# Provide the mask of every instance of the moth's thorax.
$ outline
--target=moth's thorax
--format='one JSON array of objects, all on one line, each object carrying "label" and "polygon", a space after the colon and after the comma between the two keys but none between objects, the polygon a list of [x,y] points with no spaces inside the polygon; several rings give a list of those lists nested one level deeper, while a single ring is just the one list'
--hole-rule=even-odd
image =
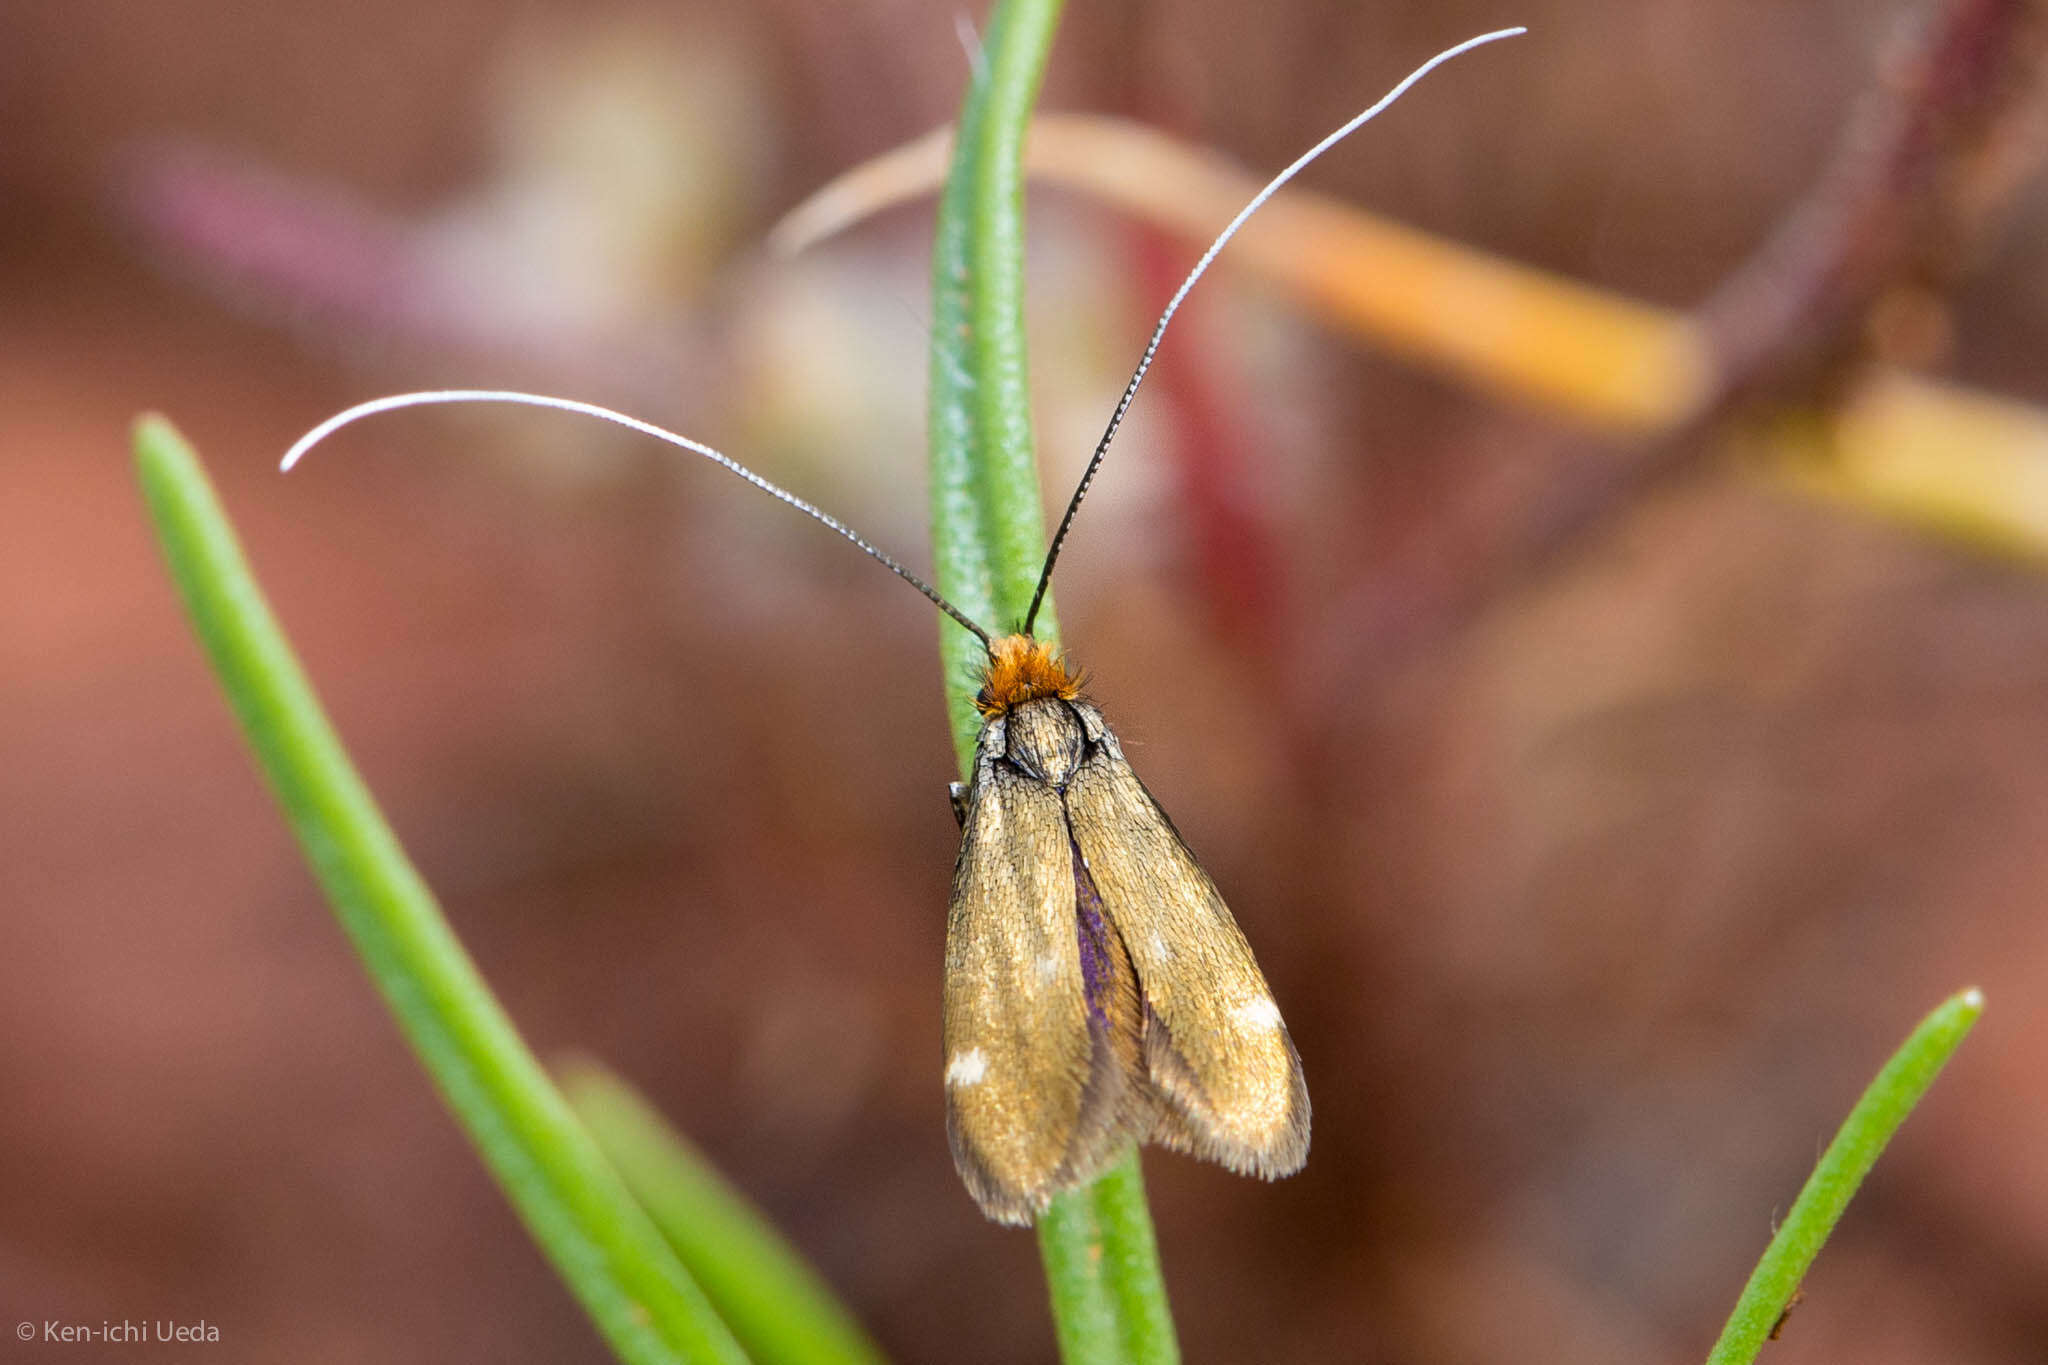
[{"label": "moth's thorax", "polygon": [[1028,702],[1051,698],[1070,701],[1080,695],[1081,676],[1068,670],[1063,659],[1048,645],[1021,633],[995,639],[989,646],[989,658],[975,703],[983,715],[992,718],[1007,715]]},{"label": "moth's thorax", "polygon": [[1011,709],[1007,716],[990,722],[988,728],[992,733],[1000,726],[1000,751],[995,755],[1020,771],[1056,789],[1063,788],[1087,754],[1090,737],[1074,704],[1062,698],[1050,697],[1031,700]]}]

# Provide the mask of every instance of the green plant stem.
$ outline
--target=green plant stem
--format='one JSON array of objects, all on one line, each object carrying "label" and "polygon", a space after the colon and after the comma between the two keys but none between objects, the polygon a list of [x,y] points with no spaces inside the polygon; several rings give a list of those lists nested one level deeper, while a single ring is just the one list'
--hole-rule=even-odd
[{"label": "green plant stem", "polygon": [[[1001,634],[1021,625],[1045,553],[1046,531],[1029,419],[1023,316],[1022,146],[1061,8],[1057,0],[1004,0],[992,14],[957,127],[952,166],[940,202],[934,243],[930,432],[935,573],[941,591],[987,629]],[[1088,1187],[1059,1196],[1038,1224],[1061,1353],[1067,1362],[1171,1362],[1178,1353],[1135,1150]],[[977,640],[942,620],[942,655],[952,727],[962,774],[969,775],[980,721],[971,701],[984,656]],[[1034,627],[1039,639],[1057,642],[1056,618],[1049,597]]]},{"label": "green plant stem", "polygon": [[[934,243],[929,435],[935,573],[940,590],[982,627],[1000,635],[1018,627],[1036,582],[1047,539],[1030,422],[1023,312],[1023,142],[1061,8],[1059,0],[1005,0],[992,13],[957,126],[952,165],[938,208]],[[978,721],[970,682],[986,659],[977,640],[942,618],[942,652],[953,730],[964,775],[969,771]],[[1057,641],[1056,619],[1049,600],[1035,625],[1038,638]]]},{"label": "green plant stem", "polygon": [[622,1079],[592,1064],[580,1062],[560,1071],[562,1086],[575,1111],[751,1357],[761,1365],[880,1365],[883,1357],[832,1292],[749,1201]]},{"label": "green plant stem", "polygon": [[1179,1361],[1177,1341],[1163,1283],[1137,1152],[1134,1147],[1090,1186],[1058,1198],[1039,1222],[1041,1255],[1056,1310],[1056,1326],[1062,1358],[1069,1365],[1117,1365],[1121,1362],[1165,1363]]},{"label": "green plant stem", "polygon": [[423,1064],[532,1234],[620,1359],[639,1365],[746,1361],[738,1345],[525,1045],[467,956],[353,767],[266,603],[196,456],[166,420],[145,417],[136,428],[136,456],[141,485],[170,569],[222,687],[338,918]]},{"label": "green plant stem", "polygon": [[1828,1146],[1760,1260],[1708,1358],[1708,1365],[1748,1365],[1785,1315],[1809,1269],[1846,1206],[1900,1125],[1919,1101],[1983,1011],[1983,997],[1972,988],[1950,998],[1928,1015],[1880,1071]]}]

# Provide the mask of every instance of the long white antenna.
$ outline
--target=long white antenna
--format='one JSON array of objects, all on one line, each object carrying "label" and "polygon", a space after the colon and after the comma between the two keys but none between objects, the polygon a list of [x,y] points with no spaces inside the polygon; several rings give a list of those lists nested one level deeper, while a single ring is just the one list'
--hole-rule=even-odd
[{"label": "long white antenna", "polygon": [[1475,48],[1528,31],[1518,26],[1482,34],[1442,51],[1412,71],[1379,100],[1306,151],[1264,186],[1213,240],[1167,304],[1069,502],[1051,542],[1039,580],[1021,629],[1028,636],[1049,587],[1053,568],[1079,508],[1155,356],[1168,325],[1192,288],[1225,246],[1257,210],[1310,163],[1385,110],[1439,66]]},{"label": "long white antenna", "polygon": [[[764,492],[832,530],[911,585],[986,646],[991,636],[925,581],[842,522],[710,446],[657,425],[602,406],[571,399],[519,391],[454,389],[403,393],[364,402],[332,416],[301,436],[284,455],[280,467],[287,472],[310,450],[338,430],[369,416],[408,408],[441,404],[512,404],[552,409],[607,421],[709,459]],[[1311,148],[1266,185],[1216,237],[1170,299],[1068,505],[1049,548],[1022,630],[1028,635],[1044,599],[1056,560],[1080,505],[1156,353],[1170,321],[1198,279],[1245,222],[1284,185],[1320,155],[1382,112],[1436,67],[1476,47],[1527,31],[1517,26],[1480,35],[1441,52],[1417,68],[1378,101]]]},{"label": "long white antenna", "polygon": [[740,478],[838,533],[914,587],[987,646],[990,635],[927,583],[836,518],[711,447],[657,425],[599,405],[547,395],[501,390],[437,390],[392,395],[361,403],[331,417],[301,436],[284,455],[280,468],[288,472],[311,449],[333,433],[365,417],[406,408],[448,403],[485,403],[527,405],[578,414],[608,421],[712,460]]}]

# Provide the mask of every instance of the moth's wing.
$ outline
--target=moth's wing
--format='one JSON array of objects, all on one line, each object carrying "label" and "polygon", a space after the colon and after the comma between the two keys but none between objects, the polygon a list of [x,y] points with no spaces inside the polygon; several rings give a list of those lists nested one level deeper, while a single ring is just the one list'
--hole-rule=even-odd
[{"label": "moth's wing", "polygon": [[1130,954],[1144,1002],[1144,1064],[1164,1106],[1150,1140],[1268,1179],[1292,1173],[1304,1164],[1309,1144],[1310,1106],[1298,1056],[1251,950],[1216,888],[1123,757],[1120,747],[1092,706],[1077,704],[1096,747],[1067,785],[1066,806],[1073,835],[1108,914]]},{"label": "moth's wing", "polygon": [[1077,938],[1077,878],[1064,809],[1057,790],[1002,763],[980,759],[966,805],[962,846],[955,872],[948,921],[944,1024],[948,1135],[961,1177],[988,1217],[1007,1223],[1031,1223],[1052,1193],[1092,1173],[1114,1131],[1127,1069],[1136,1063],[1134,1041],[1126,1064],[1120,1068],[1091,1021]]}]

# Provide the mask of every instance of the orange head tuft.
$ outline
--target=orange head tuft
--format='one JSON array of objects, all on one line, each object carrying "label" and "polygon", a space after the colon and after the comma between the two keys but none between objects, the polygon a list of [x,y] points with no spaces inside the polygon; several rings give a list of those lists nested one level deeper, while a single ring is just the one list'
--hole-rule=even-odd
[{"label": "orange head tuft", "polygon": [[1048,645],[1021,633],[994,639],[989,646],[989,659],[975,703],[979,712],[988,717],[1000,716],[1029,701],[1051,697],[1071,700],[1079,696],[1082,679],[1078,673],[1070,673],[1063,659]]}]

